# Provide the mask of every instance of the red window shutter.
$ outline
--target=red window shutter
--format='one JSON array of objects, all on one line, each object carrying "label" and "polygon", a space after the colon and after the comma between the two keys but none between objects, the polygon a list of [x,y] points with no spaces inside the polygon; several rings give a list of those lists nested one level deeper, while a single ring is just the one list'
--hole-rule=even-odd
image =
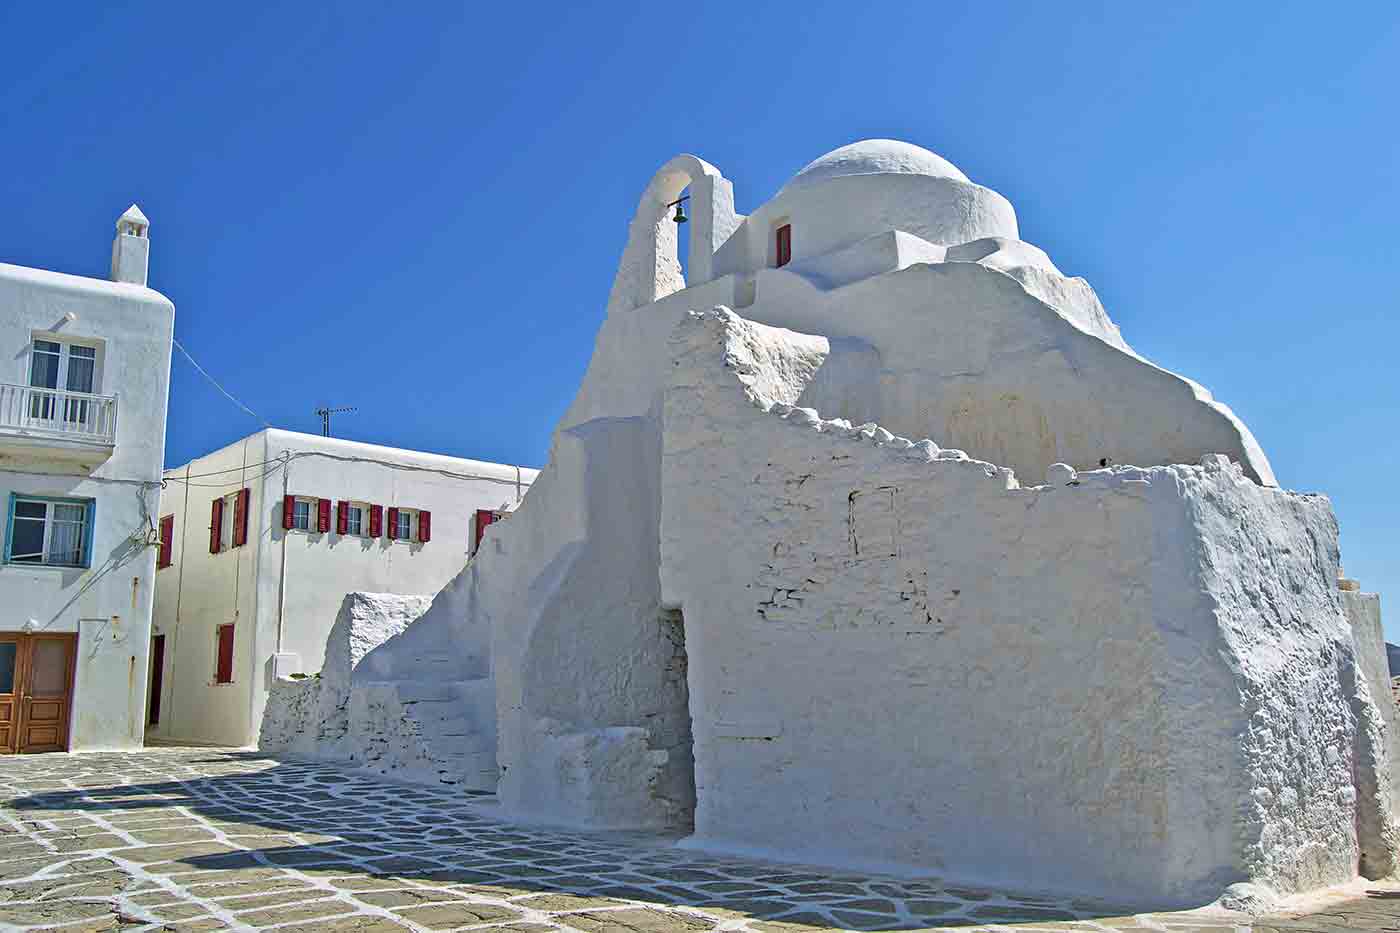
[{"label": "red window shutter", "polygon": [[418,540],[421,542],[428,542],[431,538],[431,515],[429,511],[425,510],[420,510],[418,514]]},{"label": "red window shutter", "polygon": [[489,510],[476,510],[476,523],[473,547],[472,550],[473,555],[478,550],[487,527],[495,520],[495,516],[493,512]]},{"label": "red window shutter", "polygon": [[211,505],[211,517],[209,547],[210,553],[215,554],[219,553],[221,549],[221,535],[224,505],[222,496],[214,499]]},{"label": "red window shutter", "polygon": [[295,496],[291,495],[285,495],[283,503],[282,525],[284,529],[289,530],[294,528]]},{"label": "red window shutter", "polygon": [[173,562],[173,545],[174,515],[164,516],[160,521],[160,530],[157,568],[162,568],[171,566]]},{"label": "red window shutter", "polygon": [[336,522],[337,534],[342,535],[346,535],[348,530],[348,518],[349,502],[345,500],[337,501]]},{"label": "red window shutter", "polygon": [[320,533],[325,533],[330,530],[331,512],[331,500],[322,498],[318,500],[318,515],[317,528]]},{"label": "red window shutter", "polygon": [[776,230],[776,267],[782,267],[791,261],[791,224],[784,224]]},{"label": "red window shutter", "polygon": [[387,538],[393,539],[397,539],[397,530],[399,510],[397,507],[389,507],[387,516],[388,522]]},{"label": "red window shutter", "polygon": [[233,660],[235,627],[231,624],[218,626],[216,670],[215,675],[216,683],[224,684],[233,682]]},{"label": "red window shutter", "polygon": [[369,507],[369,536],[372,538],[378,538],[382,532],[383,513],[382,506],[376,504]]},{"label": "red window shutter", "polygon": [[249,514],[250,489],[245,487],[239,491],[235,499],[233,541],[233,546],[242,546],[247,543]]}]

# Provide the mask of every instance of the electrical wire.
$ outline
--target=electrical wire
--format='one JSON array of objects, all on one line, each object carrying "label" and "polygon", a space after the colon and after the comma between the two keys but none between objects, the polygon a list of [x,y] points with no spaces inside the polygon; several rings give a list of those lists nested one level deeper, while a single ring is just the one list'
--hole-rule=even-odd
[{"label": "electrical wire", "polygon": [[[232,467],[221,470],[216,470],[199,474],[190,474],[180,479],[198,478],[202,478],[236,472],[241,472],[245,469],[242,467]],[[249,469],[271,463],[281,463],[280,457],[271,459],[247,465]]]},{"label": "electrical wire", "polygon": [[[290,453],[288,457],[271,459],[249,465],[249,469],[274,463],[260,478],[270,475],[290,461],[307,457],[321,457],[342,462],[373,464],[406,471],[435,473],[454,479],[487,481],[512,486],[528,485],[517,479],[458,472],[435,467],[417,466],[373,458],[337,455],[318,451],[298,451]],[[244,471],[241,466],[186,476],[166,476],[162,484],[170,482],[183,483],[192,488],[222,488],[230,483],[201,484],[188,482],[189,479],[205,478]]]},{"label": "electrical wire", "polygon": [[167,483],[179,483],[191,488],[225,489],[237,483],[245,483],[250,480],[259,480],[271,475],[284,466],[280,462],[259,475],[245,479],[236,480],[231,479],[221,483],[192,483],[179,476],[168,476],[160,483],[163,489]]},{"label": "electrical wire", "polygon": [[196,361],[177,339],[172,338],[173,344],[199,372],[227,398],[244,411],[267,427],[271,427],[271,424],[231,394]]}]

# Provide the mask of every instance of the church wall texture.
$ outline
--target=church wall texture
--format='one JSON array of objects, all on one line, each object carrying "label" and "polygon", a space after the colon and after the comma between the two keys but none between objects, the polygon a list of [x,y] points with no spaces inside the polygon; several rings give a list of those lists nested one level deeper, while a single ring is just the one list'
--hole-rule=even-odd
[{"label": "church wall texture", "polygon": [[1358,803],[1351,792],[1354,724],[1343,687],[1355,679],[1357,659],[1338,592],[1336,527],[1327,499],[1260,487],[1222,456],[1207,456],[1200,466],[1118,467],[1075,474],[1073,482],[1022,488],[1010,472],[990,464],[783,404],[795,391],[782,381],[812,369],[809,353],[785,353],[796,337],[719,311],[688,318],[671,341],[677,364],[664,406],[662,599],[683,611],[689,641],[698,805],[694,845],[876,866],[936,867],[981,880],[1077,891],[1112,890],[1164,905],[1199,902],[1244,879],[1291,891],[1348,880],[1356,871]]}]

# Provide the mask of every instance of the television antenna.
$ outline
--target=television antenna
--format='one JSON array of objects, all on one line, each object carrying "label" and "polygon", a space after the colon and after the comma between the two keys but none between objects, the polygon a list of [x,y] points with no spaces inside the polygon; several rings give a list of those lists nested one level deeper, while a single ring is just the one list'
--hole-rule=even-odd
[{"label": "television antenna", "polygon": [[327,406],[323,406],[315,410],[315,414],[321,418],[322,424],[322,435],[326,437],[331,437],[331,415],[339,413],[348,413],[356,411],[356,407],[350,406],[338,407],[332,408]]}]

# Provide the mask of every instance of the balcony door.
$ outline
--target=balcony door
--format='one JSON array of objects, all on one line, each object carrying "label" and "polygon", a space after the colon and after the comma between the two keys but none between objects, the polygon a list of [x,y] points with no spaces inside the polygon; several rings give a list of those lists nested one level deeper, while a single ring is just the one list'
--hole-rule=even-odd
[{"label": "balcony door", "polygon": [[67,750],[76,650],[76,634],[47,634],[33,635],[0,631],[0,753],[25,753]]},{"label": "balcony door", "polygon": [[30,419],[41,422],[53,422],[60,418],[65,423],[87,428],[95,410],[90,399],[79,397],[93,394],[97,352],[94,347],[34,338],[31,359],[30,384],[32,391],[29,408]]}]

